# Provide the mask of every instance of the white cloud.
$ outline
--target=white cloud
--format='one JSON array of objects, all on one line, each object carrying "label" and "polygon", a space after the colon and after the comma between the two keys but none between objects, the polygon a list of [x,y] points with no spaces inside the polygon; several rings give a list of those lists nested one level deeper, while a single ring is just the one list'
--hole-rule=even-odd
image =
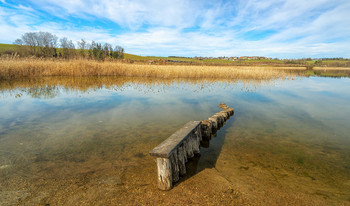
[{"label": "white cloud", "polygon": [[120,25],[135,29],[144,24],[161,25],[183,27],[193,26],[197,18],[201,15],[201,11],[197,10],[196,4],[193,2],[184,0],[180,0],[175,3],[170,0],[162,0],[164,1],[152,0],[147,1],[139,0],[132,1],[126,0],[115,1],[101,0],[79,1],[65,0],[58,1],[54,0],[43,1],[41,0],[37,0],[32,2],[47,11],[48,11],[58,16],[62,16],[62,11],[66,15],[70,15],[82,17],[91,16],[110,20]]},{"label": "white cloud", "polygon": [[172,55],[183,55],[192,56],[196,55],[209,56],[233,56],[254,55],[286,58],[291,57],[327,56],[331,55],[336,56],[350,56],[350,50],[347,44],[331,43],[320,43],[317,41],[308,41],[301,39],[292,43],[275,41],[271,41],[270,39],[266,39],[255,41],[240,41],[230,32],[214,35],[208,35],[207,33],[197,32],[181,33],[181,30],[167,29],[156,29],[141,33],[129,33],[116,36],[116,37],[122,45],[127,45],[127,51],[132,53],[146,55],[159,55],[163,56]]},{"label": "white cloud", "polygon": [[[320,56],[339,56],[350,57],[350,17],[347,13],[350,9],[350,1],[342,0],[312,0],[308,1],[300,0],[275,0],[263,1],[255,0],[221,1],[213,3],[201,1],[192,1],[180,0],[176,2],[169,0],[158,1],[128,0],[113,1],[103,0],[60,0],[35,0],[30,6],[26,4],[13,6],[17,11],[0,7],[0,42],[12,42],[22,34],[29,31],[49,31],[61,37],[65,36],[76,41],[82,38],[121,45],[126,48],[127,52],[146,55],[185,55],[190,56],[201,55],[205,56],[238,55],[255,55],[285,57]],[[103,29],[95,25],[86,25],[82,26],[71,21],[71,17],[98,22],[108,20],[122,27],[123,31],[114,33],[112,27],[116,25],[111,24],[111,29]],[[40,17],[40,12],[46,12],[63,20],[58,22],[48,22]],[[272,32],[261,36],[266,31]]]},{"label": "white cloud", "polygon": [[27,6],[23,6],[22,4],[19,5],[14,7],[20,10],[31,12],[32,12],[36,11],[31,7]]}]

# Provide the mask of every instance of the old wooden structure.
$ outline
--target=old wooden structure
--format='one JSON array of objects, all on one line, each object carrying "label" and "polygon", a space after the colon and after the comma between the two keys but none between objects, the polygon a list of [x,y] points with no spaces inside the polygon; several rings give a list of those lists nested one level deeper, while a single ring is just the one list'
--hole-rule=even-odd
[{"label": "old wooden structure", "polygon": [[158,158],[156,159],[158,172],[158,187],[162,190],[168,190],[172,188],[174,182],[177,182],[182,175],[186,174],[186,163],[195,155],[200,153],[200,147],[203,143],[203,141],[209,141],[215,132],[222,127],[227,119],[234,114],[234,109],[229,107],[226,104],[222,103],[218,106],[223,110],[205,120],[201,121],[190,121],[151,151],[150,150],[150,155]]}]

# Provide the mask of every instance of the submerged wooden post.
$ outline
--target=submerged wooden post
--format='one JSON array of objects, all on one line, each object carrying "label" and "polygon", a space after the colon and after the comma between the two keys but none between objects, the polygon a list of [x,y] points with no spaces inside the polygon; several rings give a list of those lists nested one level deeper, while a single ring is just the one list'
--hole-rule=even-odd
[{"label": "submerged wooden post", "polygon": [[151,151],[149,155],[157,157],[158,184],[158,188],[162,190],[169,190],[173,187],[173,183],[178,181],[182,175],[186,174],[186,162],[195,155],[200,153],[201,142],[207,144],[209,147],[209,142],[213,134],[221,127],[222,127],[227,119],[234,114],[234,110],[223,103],[218,106],[223,110],[208,118],[208,120],[198,121],[190,121]]},{"label": "submerged wooden post", "polygon": [[212,122],[212,133],[216,133],[217,129],[218,131],[219,125],[219,117],[215,115],[212,116],[207,119]]},{"label": "submerged wooden post", "polygon": [[201,123],[201,127],[202,139],[206,140],[210,140],[211,139],[212,129],[212,121],[210,120],[203,120]]},{"label": "submerged wooden post", "polygon": [[232,116],[234,115],[234,109],[229,107],[224,103],[220,103],[219,106],[222,110],[228,112],[229,115]]}]

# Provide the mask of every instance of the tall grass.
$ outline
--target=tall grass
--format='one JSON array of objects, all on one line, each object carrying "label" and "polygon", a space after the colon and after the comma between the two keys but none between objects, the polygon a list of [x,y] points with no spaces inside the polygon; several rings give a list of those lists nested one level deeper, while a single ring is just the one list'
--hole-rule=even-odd
[{"label": "tall grass", "polygon": [[291,67],[271,67],[223,66],[196,66],[174,65],[153,65],[131,64],[114,61],[98,61],[82,59],[67,60],[47,59],[38,59],[4,58],[0,60],[0,79],[13,79],[25,77],[56,76],[115,76],[138,77],[174,78],[209,78],[232,79],[268,79],[284,77],[290,77],[296,75],[291,71],[294,69],[300,69],[300,67],[293,68]]}]

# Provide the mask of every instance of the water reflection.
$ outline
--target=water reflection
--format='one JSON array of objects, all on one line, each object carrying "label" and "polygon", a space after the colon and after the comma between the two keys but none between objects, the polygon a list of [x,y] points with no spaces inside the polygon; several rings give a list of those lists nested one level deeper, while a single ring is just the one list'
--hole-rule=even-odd
[{"label": "water reflection", "polygon": [[[210,142],[210,148],[201,148],[201,157],[193,161],[189,177],[170,192],[166,197],[177,197],[180,193],[187,198],[196,198],[196,193],[187,195],[181,193],[195,180],[200,191],[204,191],[208,181],[225,181],[220,183],[239,187],[242,193],[252,194],[251,199],[256,202],[281,203],[300,203],[339,204],[347,201],[350,193],[350,140],[349,136],[350,108],[349,79],[303,78],[292,80],[251,81],[241,80],[224,81],[208,80],[159,80],[139,78],[119,78],[113,77],[91,78],[60,78],[25,79],[0,83],[0,200],[9,204],[76,204],[85,201],[92,203],[127,203],[141,197],[151,202],[164,196],[156,189],[155,163],[147,153],[188,121],[206,119],[220,109],[216,106],[222,102],[235,108],[235,114]],[[213,186],[213,195],[220,191],[219,186]],[[198,179],[202,174],[206,179]]]},{"label": "water reflection", "polygon": [[26,95],[37,98],[49,99],[68,92],[87,93],[95,92],[101,89],[107,89],[117,91],[123,91],[128,89],[131,87],[140,91],[148,93],[155,93],[164,92],[166,88],[171,87],[179,89],[188,89],[194,92],[200,92],[204,90],[207,92],[213,92],[213,89],[218,86],[222,89],[227,89],[236,84],[240,84],[240,88],[244,91],[249,92],[254,92],[260,85],[270,85],[274,83],[274,80],[260,80],[238,79],[227,80],[213,79],[165,79],[153,78],[131,77],[105,77],[51,77],[31,78],[27,78],[8,81],[0,81],[0,91],[2,95],[12,95],[16,98]]}]

